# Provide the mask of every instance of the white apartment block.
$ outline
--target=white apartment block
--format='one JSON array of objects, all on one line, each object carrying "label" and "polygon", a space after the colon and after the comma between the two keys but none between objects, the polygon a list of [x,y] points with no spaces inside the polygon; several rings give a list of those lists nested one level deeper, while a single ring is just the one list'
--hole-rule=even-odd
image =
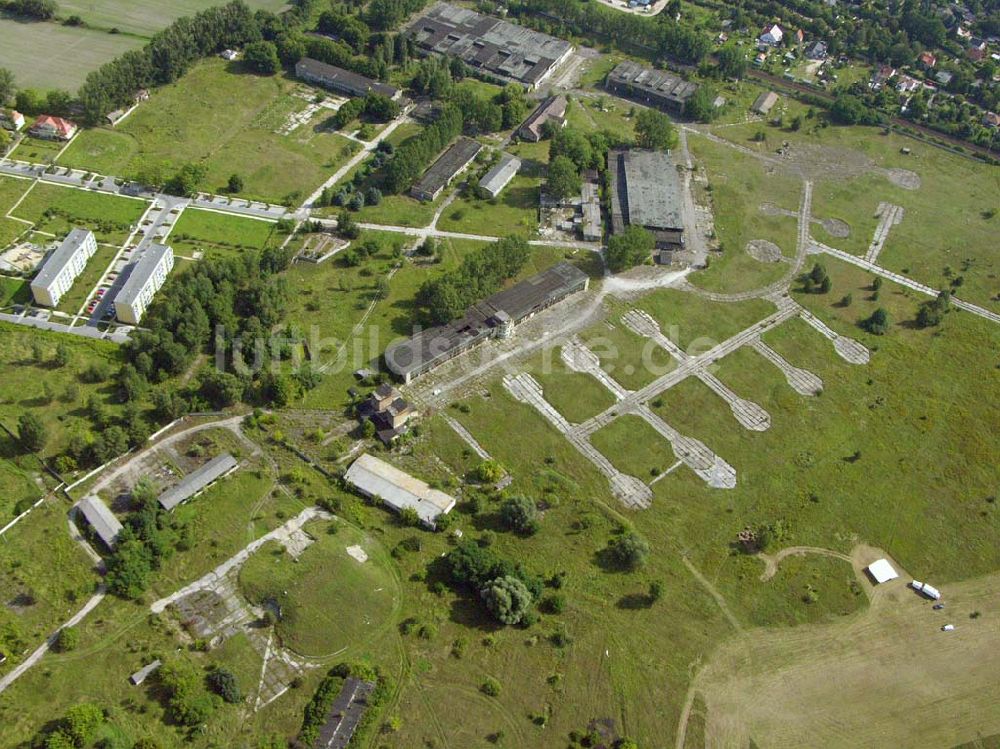
[{"label": "white apartment block", "polygon": [[36,304],[52,307],[57,306],[61,298],[71,287],[74,281],[84,269],[90,258],[95,254],[97,247],[96,238],[90,230],[74,228],[56,250],[46,259],[30,285]]},{"label": "white apartment block", "polygon": [[168,246],[157,244],[151,244],[143,252],[139,259],[132,264],[129,270],[127,279],[115,298],[114,303],[115,313],[118,320],[127,324],[138,325],[157,291],[162,287],[167,275],[174,265],[173,250]]}]

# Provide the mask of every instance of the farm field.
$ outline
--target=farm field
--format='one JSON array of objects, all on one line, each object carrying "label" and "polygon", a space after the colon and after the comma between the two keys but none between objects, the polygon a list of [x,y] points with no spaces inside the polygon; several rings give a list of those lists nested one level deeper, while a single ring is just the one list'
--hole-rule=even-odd
[{"label": "farm field", "polygon": [[119,245],[123,244],[148,207],[147,201],[37,182],[13,213],[19,218],[34,222],[34,230],[62,236],[78,225],[94,231],[98,242]]},{"label": "farm field", "polygon": [[[102,29],[118,28],[124,33],[148,37],[167,26],[179,17],[192,15],[215,4],[209,0],[181,0],[167,4],[151,0],[126,1],[122,0],[68,0],[59,4],[61,12],[66,15],[77,14],[90,26]],[[260,9],[276,12],[287,6],[285,0],[247,0],[247,5],[254,10]]]},{"label": "farm field", "polygon": [[[75,92],[84,81],[87,74],[126,51],[142,46],[145,40],[124,34],[113,35],[102,31],[43,22],[24,22],[5,17],[0,19],[0,66],[9,69],[13,72],[20,87],[46,89],[61,89]],[[39,54],[39,50],[46,50],[45,54]]]},{"label": "farm field", "polygon": [[131,177],[155,173],[166,178],[186,163],[198,163],[206,169],[198,188],[209,193],[224,192],[229,176],[235,173],[243,177],[244,189],[240,196],[275,202],[304,198],[350,156],[354,144],[339,134],[317,130],[327,115],[321,113],[286,136],[276,132],[292,113],[305,109],[312,93],[300,98],[292,93],[310,90],[283,76],[261,77],[244,72],[238,63],[228,64],[221,60],[209,60],[199,64],[177,82],[160,88],[116,129],[100,128],[84,131],[61,158],[59,164],[116,175]]}]

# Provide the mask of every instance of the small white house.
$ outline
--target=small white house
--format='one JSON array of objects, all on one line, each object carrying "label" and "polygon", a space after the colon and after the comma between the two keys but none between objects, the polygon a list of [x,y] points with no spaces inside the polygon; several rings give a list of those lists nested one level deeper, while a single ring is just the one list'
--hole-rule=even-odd
[{"label": "small white house", "polygon": [[764,45],[771,46],[778,46],[782,41],[784,34],[781,28],[777,24],[764,28],[759,38],[759,42]]},{"label": "small white house", "polygon": [[883,558],[874,562],[868,566],[867,571],[877,584],[882,584],[891,580],[898,578],[898,574],[887,560]]}]

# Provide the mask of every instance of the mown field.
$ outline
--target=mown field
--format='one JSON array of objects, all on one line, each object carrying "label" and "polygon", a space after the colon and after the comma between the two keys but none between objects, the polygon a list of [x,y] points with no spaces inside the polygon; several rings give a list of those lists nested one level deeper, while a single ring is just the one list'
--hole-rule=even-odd
[{"label": "mown field", "polygon": [[76,226],[91,229],[99,242],[117,245],[123,244],[149,205],[143,200],[112,195],[37,182],[11,215],[34,223],[34,230],[63,236]]},{"label": "mown field", "polygon": [[274,202],[302,200],[352,154],[355,145],[338,134],[319,129],[327,114],[320,113],[311,121],[285,136],[276,132],[292,113],[305,109],[311,96],[297,97],[298,84],[285,76],[265,77],[248,74],[239,63],[228,64],[221,60],[208,60],[197,65],[179,81],[160,88],[117,128],[98,128],[84,131],[60,159],[59,164],[115,175],[135,176],[157,171],[167,177],[186,163],[199,163],[206,171],[198,189],[214,193],[224,192],[230,174],[240,174],[245,184],[241,196]]},{"label": "mown field", "polygon": [[87,74],[126,51],[142,46],[145,40],[124,34],[113,35],[103,31],[63,26],[57,23],[37,22],[24,22],[5,17],[0,19],[0,66],[13,71],[20,88],[59,89],[75,92],[84,81]]}]

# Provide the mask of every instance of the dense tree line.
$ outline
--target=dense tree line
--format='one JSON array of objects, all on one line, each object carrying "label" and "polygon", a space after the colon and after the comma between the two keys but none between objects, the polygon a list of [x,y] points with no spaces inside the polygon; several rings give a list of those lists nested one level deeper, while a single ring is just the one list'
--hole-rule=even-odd
[{"label": "dense tree line", "polygon": [[505,282],[519,273],[530,256],[530,250],[526,240],[512,235],[467,256],[459,267],[423,284],[416,297],[418,304],[425,309],[432,323],[441,324],[460,317],[469,307],[499,290]]},{"label": "dense tree line", "polygon": [[378,123],[388,122],[397,117],[400,111],[399,104],[385,95],[374,93],[369,93],[362,97],[358,97],[350,100],[341,106],[330,120],[330,124],[336,129],[340,129],[356,119],[363,118]]},{"label": "dense tree line", "polygon": [[510,13],[521,23],[563,37],[576,36],[588,39],[597,47],[597,42],[609,42],[622,49],[640,52],[647,56],[664,57],[687,65],[698,65],[708,54],[712,45],[705,34],[689,26],[677,22],[665,12],[651,19],[620,12],[597,3],[581,3],[574,0],[516,0],[509,5]]},{"label": "dense tree line", "polygon": [[427,167],[450,142],[462,132],[464,117],[460,109],[453,105],[445,105],[439,117],[434,122],[419,133],[403,142],[396,150],[395,155],[385,168],[384,187],[389,194],[398,194],[406,191]]}]

